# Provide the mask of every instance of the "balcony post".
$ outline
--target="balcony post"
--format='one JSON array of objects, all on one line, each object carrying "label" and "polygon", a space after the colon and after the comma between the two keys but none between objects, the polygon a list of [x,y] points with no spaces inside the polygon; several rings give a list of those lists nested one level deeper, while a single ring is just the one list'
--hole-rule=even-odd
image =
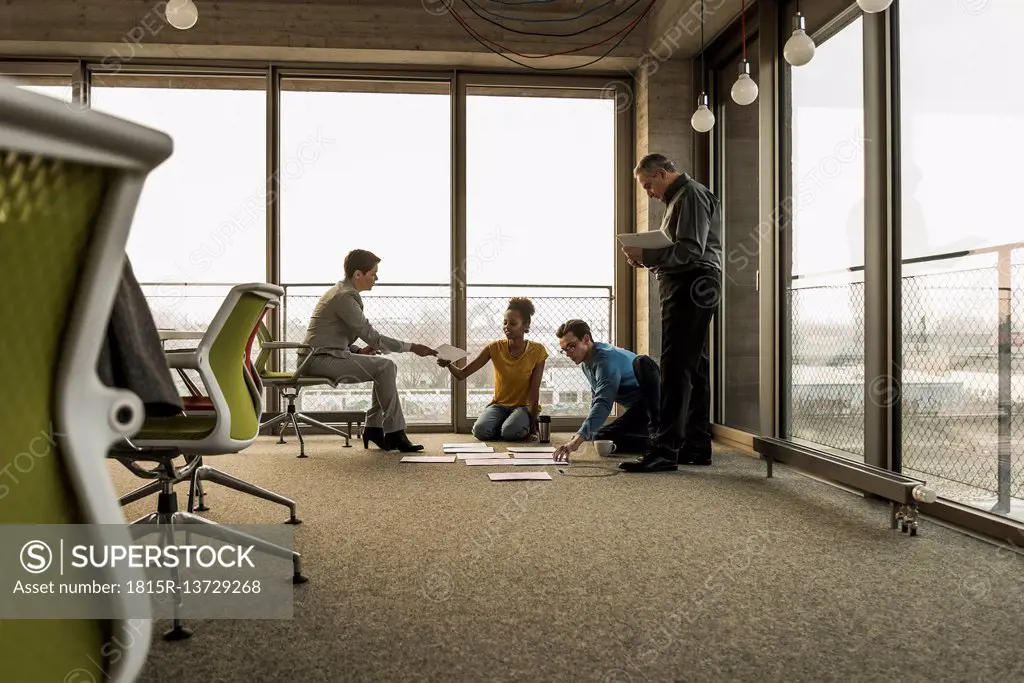
[{"label": "balcony post", "polygon": [[1011,427],[1013,406],[1011,387],[1012,370],[1011,359],[1011,296],[1012,279],[1011,259],[1012,249],[1004,246],[998,251],[998,312],[999,316],[998,333],[998,497],[994,512],[1005,514],[1010,512],[1011,462]]}]

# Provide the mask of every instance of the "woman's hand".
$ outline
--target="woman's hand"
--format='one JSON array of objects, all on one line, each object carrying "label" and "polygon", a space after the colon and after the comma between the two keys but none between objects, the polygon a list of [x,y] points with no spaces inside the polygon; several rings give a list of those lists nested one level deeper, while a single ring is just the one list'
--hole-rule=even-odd
[{"label": "woman's hand", "polygon": [[452,361],[445,359],[441,358],[437,358],[437,365],[443,368],[447,368],[451,365]]}]

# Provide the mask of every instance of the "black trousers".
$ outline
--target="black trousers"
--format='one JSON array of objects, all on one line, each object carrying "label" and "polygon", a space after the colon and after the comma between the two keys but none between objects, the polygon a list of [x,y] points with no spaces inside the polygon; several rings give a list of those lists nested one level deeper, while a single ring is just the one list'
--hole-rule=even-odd
[{"label": "black trousers", "polygon": [[710,368],[708,352],[709,326],[722,295],[721,273],[715,268],[695,268],[676,275],[662,275],[659,282],[662,342],[661,367],[661,417],[657,443],[659,450],[677,453],[680,449],[711,452],[710,407]]},{"label": "black trousers", "polygon": [[624,413],[611,423],[601,428],[594,436],[594,440],[612,440],[616,446],[616,453],[641,453],[646,451],[658,434],[660,422],[660,400],[661,378],[658,364],[647,355],[638,355],[633,362],[633,370],[639,386],[640,399],[627,409]]}]

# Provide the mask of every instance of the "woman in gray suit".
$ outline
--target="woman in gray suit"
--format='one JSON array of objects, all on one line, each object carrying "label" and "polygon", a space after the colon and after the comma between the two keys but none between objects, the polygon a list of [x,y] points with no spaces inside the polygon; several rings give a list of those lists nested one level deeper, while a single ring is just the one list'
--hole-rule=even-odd
[{"label": "woman in gray suit", "polygon": [[[372,400],[363,434],[364,449],[371,441],[384,450],[396,449],[402,452],[422,451],[423,446],[411,443],[405,433],[406,424],[396,386],[397,370],[393,361],[377,354],[393,352],[412,352],[421,357],[436,356],[438,351],[422,344],[401,341],[379,334],[365,318],[361,292],[371,290],[377,279],[378,265],[381,259],[369,251],[358,249],[349,252],[344,261],[345,279],[329,289],[318,301],[309,324],[304,342],[311,350],[300,353],[299,362],[302,367],[302,374],[330,378],[334,384],[347,383],[373,382]],[[360,338],[368,345],[361,349],[353,343]],[[308,354],[308,362],[302,365]]]}]

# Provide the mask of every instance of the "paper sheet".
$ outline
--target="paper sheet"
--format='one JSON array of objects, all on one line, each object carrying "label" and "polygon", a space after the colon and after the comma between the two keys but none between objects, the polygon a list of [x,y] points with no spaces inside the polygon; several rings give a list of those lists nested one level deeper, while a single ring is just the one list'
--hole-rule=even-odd
[{"label": "paper sheet", "polygon": [[505,472],[501,473],[489,473],[488,476],[491,481],[533,480],[552,480],[551,476],[546,472]]},{"label": "paper sheet", "polygon": [[494,447],[479,446],[478,447],[466,448],[462,448],[444,447],[443,450],[446,453],[494,453]]},{"label": "paper sheet", "polygon": [[512,458],[512,454],[506,453],[470,453],[458,452],[456,456],[458,460],[473,460],[492,459],[499,460],[502,462],[508,462]]},{"label": "paper sheet", "polygon": [[551,447],[508,447],[507,451],[511,453],[544,453],[553,454],[557,448]]},{"label": "paper sheet", "polygon": [[638,247],[644,249],[658,249],[672,246],[672,242],[665,233],[661,229],[634,233],[623,233],[616,236],[618,241],[624,246],[631,247]]},{"label": "paper sheet", "polygon": [[442,344],[435,349],[438,353],[437,358],[453,362],[468,356],[468,352],[462,349],[446,344]]},{"label": "paper sheet", "polygon": [[442,448],[448,449],[449,448],[468,448],[487,447],[486,443],[470,442],[461,442],[457,443],[446,443],[442,444]]},{"label": "paper sheet", "polygon": [[517,466],[521,465],[542,466],[550,466],[563,464],[552,459],[532,458],[481,458],[477,459],[471,458],[467,458],[464,463],[469,466],[506,466],[510,465]]},{"label": "paper sheet", "polygon": [[453,455],[451,456],[404,456],[400,462],[421,463],[454,463],[457,458]]}]

